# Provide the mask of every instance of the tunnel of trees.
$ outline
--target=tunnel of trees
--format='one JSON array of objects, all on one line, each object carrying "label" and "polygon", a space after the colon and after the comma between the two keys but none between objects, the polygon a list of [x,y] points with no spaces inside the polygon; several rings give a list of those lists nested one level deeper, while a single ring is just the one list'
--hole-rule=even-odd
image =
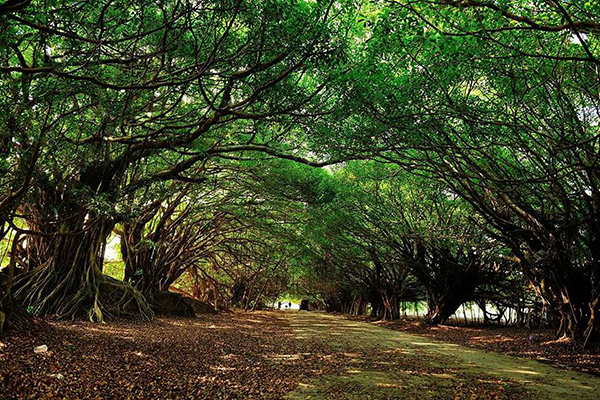
[{"label": "tunnel of trees", "polygon": [[169,293],[218,309],[256,310],[288,292],[310,298],[312,307],[382,319],[399,319],[410,305],[426,304],[425,319],[430,324],[446,324],[463,304],[478,304],[489,323],[503,310],[515,309],[519,325],[531,319],[555,328],[557,334],[583,343],[600,337],[600,57],[600,4],[593,2],[539,0],[447,1],[170,0],[104,1],[0,0],[0,331],[25,324],[30,314],[101,321],[121,316],[152,319]]}]

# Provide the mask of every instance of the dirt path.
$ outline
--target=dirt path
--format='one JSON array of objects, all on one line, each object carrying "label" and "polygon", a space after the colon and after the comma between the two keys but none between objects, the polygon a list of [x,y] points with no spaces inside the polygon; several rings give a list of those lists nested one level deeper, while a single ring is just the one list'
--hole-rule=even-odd
[{"label": "dirt path", "polygon": [[364,317],[344,316],[351,320],[367,322],[405,333],[456,344],[468,347],[541,362],[559,368],[587,373],[600,377],[600,342],[588,342],[584,350],[580,345],[567,340],[556,339],[556,332],[555,328],[533,329],[521,327],[494,324],[472,325],[440,325],[434,326],[423,324],[422,318],[411,317],[393,321],[374,321]]},{"label": "dirt path", "polygon": [[[547,365],[436,341],[364,323],[324,314],[291,311],[283,312],[227,313],[196,318],[161,318],[151,322],[117,321],[104,324],[65,321],[44,323],[25,333],[12,333],[0,339],[0,399],[308,399],[539,399],[599,399],[599,378],[552,368]],[[33,348],[42,344],[49,346],[46,352],[35,354]]]},{"label": "dirt path", "polygon": [[334,375],[322,375],[307,383],[301,383],[297,389],[287,395],[289,399],[352,398],[386,399],[391,398],[405,399],[416,398],[524,398],[547,399],[600,399],[600,378],[581,373],[562,370],[537,362],[469,348],[399,332],[361,322],[350,321],[341,317],[318,313],[290,312],[285,314],[289,320],[298,341],[313,340],[317,337],[322,339],[334,354],[347,356],[345,369]]}]

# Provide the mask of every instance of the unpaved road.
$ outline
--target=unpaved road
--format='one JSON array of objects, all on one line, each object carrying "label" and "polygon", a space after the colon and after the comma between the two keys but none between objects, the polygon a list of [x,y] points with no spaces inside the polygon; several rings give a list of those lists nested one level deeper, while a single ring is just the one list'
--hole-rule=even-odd
[{"label": "unpaved road", "polygon": [[[286,312],[298,342],[317,337],[324,341],[334,353],[346,355],[350,358],[349,367],[342,368],[337,374],[324,375],[304,383],[286,396],[291,399],[314,399],[329,398],[368,399],[487,398],[578,399],[600,399],[600,378],[581,373],[562,370],[537,362],[469,348],[399,332],[363,322],[350,321],[342,317],[320,313]],[[394,356],[381,357],[386,354]]]},{"label": "unpaved road", "polygon": [[[9,334],[0,338],[0,399],[272,399],[452,399],[600,399],[599,378],[580,373],[559,370],[547,365],[415,336],[366,323],[350,321],[338,316],[309,312],[288,311],[280,312],[226,313],[195,318],[160,318],[150,322],[132,321],[115,321],[104,324],[86,322],[50,321],[30,331]],[[48,351],[37,354],[32,349],[42,344],[48,345]]]}]

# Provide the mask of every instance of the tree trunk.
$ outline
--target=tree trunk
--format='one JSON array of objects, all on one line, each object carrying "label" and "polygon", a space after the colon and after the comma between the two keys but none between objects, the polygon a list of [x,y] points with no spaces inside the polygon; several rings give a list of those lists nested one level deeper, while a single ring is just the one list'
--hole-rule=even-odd
[{"label": "tree trunk", "polygon": [[[15,296],[27,306],[32,306],[36,314],[55,314],[62,318],[72,318],[85,315],[92,321],[103,321],[106,316],[133,314],[149,319],[154,316],[141,293],[129,285],[111,278],[102,274],[102,270],[106,241],[114,224],[101,218],[92,223],[81,218],[78,224],[70,224],[69,233],[52,232],[39,236],[30,236],[27,241],[27,246],[35,250],[29,253],[28,263],[31,269],[17,278]],[[81,214],[63,220],[76,220]]]},{"label": "tree trunk", "polygon": [[445,324],[448,320],[458,309],[465,301],[471,293],[462,292],[458,288],[446,287],[446,291],[443,295],[431,294],[428,303],[430,307],[427,318],[427,322],[434,325],[439,324]]},{"label": "tree trunk", "polygon": [[566,265],[559,269],[566,272],[562,274],[555,274],[549,277],[532,277],[535,281],[538,293],[545,301],[547,308],[553,316],[558,316],[559,322],[556,334],[557,338],[569,338],[581,342],[597,339],[600,335],[600,321],[596,318],[600,307],[600,290],[595,283],[600,276],[590,265],[590,271],[581,271],[570,265]]}]

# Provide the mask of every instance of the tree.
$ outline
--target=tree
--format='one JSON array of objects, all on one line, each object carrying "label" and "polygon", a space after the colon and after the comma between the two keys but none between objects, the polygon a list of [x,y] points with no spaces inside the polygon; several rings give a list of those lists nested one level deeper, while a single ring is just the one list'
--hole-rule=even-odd
[{"label": "tree", "polygon": [[371,145],[379,156],[420,174],[444,183],[451,192],[466,200],[487,223],[487,232],[510,248],[519,268],[553,312],[560,317],[559,335],[585,340],[598,330],[597,317],[600,290],[597,259],[598,219],[597,121],[598,117],[597,92],[595,5],[557,2],[460,2],[399,3],[380,18],[370,49],[373,59],[387,61],[369,67],[376,77],[377,90],[370,83],[370,97],[361,96],[363,82],[358,81],[351,93],[364,112],[372,116],[369,127],[382,133]]},{"label": "tree", "polygon": [[317,120],[332,106],[327,84],[343,68],[346,14],[332,7],[332,3],[278,2],[261,3],[234,1],[207,3],[186,2],[158,3],[102,3],[88,1],[55,7],[33,1],[26,7],[11,10],[1,17],[7,27],[5,63],[0,70],[6,80],[25,77],[28,87],[64,90],[61,105],[68,113],[46,138],[30,195],[20,202],[28,227],[27,253],[23,261],[29,270],[19,278],[17,295],[38,312],[72,316],[86,309],[91,319],[102,320],[102,285],[118,286],[132,294],[142,308],[142,299],[128,288],[106,280],[101,274],[104,243],[117,222],[123,219],[119,206],[159,181],[178,180],[201,184],[205,179],[207,162],[258,153],[320,165],[324,162],[305,160],[291,150],[302,150],[303,137],[293,126],[301,118]]},{"label": "tree", "polygon": [[[365,245],[372,260],[379,284],[396,282],[391,287],[398,291],[392,294],[383,285],[379,290],[381,298],[391,318],[398,318],[400,301],[418,299],[418,292],[410,282],[416,280],[424,290],[429,306],[428,320],[433,324],[444,323],[463,303],[480,299],[498,299],[511,296],[517,291],[510,279],[511,275],[510,265],[503,256],[504,248],[496,239],[485,234],[474,219],[469,205],[449,192],[444,187],[429,180],[414,177],[395,168],[361,165],[341,170],[341,176],[353,182],[351,189],[344,197],[348,209],[358,223],[347,226],[349,234],[356,237],[356,246]],[[371,301],[373,309],[377,308],[376,303]]]}]

